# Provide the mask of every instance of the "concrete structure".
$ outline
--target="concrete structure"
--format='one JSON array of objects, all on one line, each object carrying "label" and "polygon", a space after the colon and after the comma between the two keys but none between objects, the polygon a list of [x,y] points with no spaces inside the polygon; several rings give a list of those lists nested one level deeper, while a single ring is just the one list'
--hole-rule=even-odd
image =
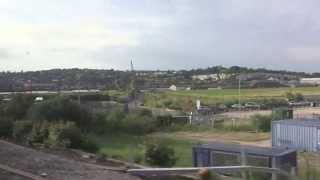
[{"label": "concrete structure", "polygon": [[252,146],[236,144],[226,144],[217,142],[217,143],[199,145],[193,146],[193,165],[196,167],[222,166],[234,166],[245,165],[262,167],[277,168],[285,171],[290,172],[297,167],[296,151],[292,149],[280,148],[269,148]]},{"label": "concrete structure", "polygon": [[277,147],[283,147],[295,149],[303,151],[314,152],[320,152],[320,119],[299,119],[297,120],[288,120],[272,121],[272,146]]}]

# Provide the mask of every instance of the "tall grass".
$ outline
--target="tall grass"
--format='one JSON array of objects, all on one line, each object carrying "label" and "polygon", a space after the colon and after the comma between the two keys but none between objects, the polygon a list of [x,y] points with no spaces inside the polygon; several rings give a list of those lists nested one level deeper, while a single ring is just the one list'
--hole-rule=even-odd
[{"label": "tall grass", "polygon": [[100,148],[98,152],[107,156],[131,162],[133,162],[141,157],[142,159],[140,163],[145,164],[144,154],[145,152],[145,146],[147,142],[151,139],[163,139],[167,142],[170,147],[173,147],[178,158],[175,166],[184,167],[188,167],[192,166],[192,147],[194,142],[186,140],[181,140],[173,138],[168,137],[164,138],[152,136],[135,136],[123,134],[115,134],[111,135],[99,136],[94,136],[95,140],[97,141]]}]

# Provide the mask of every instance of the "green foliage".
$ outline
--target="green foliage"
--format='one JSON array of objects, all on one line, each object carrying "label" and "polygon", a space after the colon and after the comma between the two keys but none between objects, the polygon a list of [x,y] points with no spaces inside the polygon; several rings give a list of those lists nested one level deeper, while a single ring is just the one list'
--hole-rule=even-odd
[{"label": "green foliage", "polygon": [[271,115],[263,115],[258,114],[254,115],[250,118],[253,124],[253,126],[255,126],[257,131],[268,132],[270,132],[271,128],[272,115],[271,117]]},{"label": "green foliage", "polygon": [[36,143],[41,143],[45,144],[49,147],[59,147],[68,148],[81,149],[85,151],[91,152],[95,152],[99,149],[97,143],[87,136],[82,135],[81,130],[77,127],[75,123],[70,121],[57,121],[53,122],[45,121],[37,121],[33,123],[31,132],[30,137],[31,142]]},{"label": "green foliage", "polygon": [[40,120],[42,119],[50,121],[54,121],[67,120],[75,122],[79,127],[85,129],[89,128],[91,117],[90,113],[85,109],[81,107],[75,102],[65,97],[57,97],[40,103],[33,106],[31,110],[29,115],[30,119],[36,120]]},{"label": "green foliage", "polygon": [[0,137],[11,137],[13,129],[13,121],[10,119],[4,117],[0,117]]},{"label": "green foliage", "polygon": [[34,97],[30,95],[27,95],[20,94],[13,96],[13,98],[7,104],[6,103],[3,110],[4,116],[11,118],[14,120],[19,120],[24,119],[30,107],[33,105],[34,101]]},{"label": "green foliage", "polygon": [[127,114],[124,113],[122,109],[115,109],[108,114],[103,117],[103,115],[98,116],[95,122],[101,125],[101,128],[97,127],[97,129],[100,134],[103,133],[116,133],[120,132],[125,133],[140,135],[148,133],[155,131],[156,127],[155,119],[152,115],[151,111],[143,109],[138,111]]},{"label": "green foliage", "polygon": [[30,141],[33,143],[44,143],[47,138],[48,138],[49,132],[49,127],[50,125],[48,121],[34,121],[33,124],[30,136]]},{"label": "green foliage", "polygon": [[151,165],[163,167],[170,167],[174,166],[177,160],[177,157],[175,156],[175,152],[173,148],[169,147],[167,143],[164,141],[160,141],[156,142],[151,142],[147,143],[146,147],[145,158],[147,163]]},{"label": "green foliage", "polygon": [[31,131],[33,126],[33,122],[28,120],[18,121],[14,122],[13,127],[13,137],[16,141],[20,141],[27,140],[29,135]]},{"label": "green foliage", "polygon": [[[81,94],[80,99],[81,97],[81,102],[86,101],[109,101],[110,99],[109,95],[105,94],[100,94],[96,93],[98,94]],[[78,101],[79,96],[76,94],[72,95],[70,95],[70,98],[73,100]]]}]

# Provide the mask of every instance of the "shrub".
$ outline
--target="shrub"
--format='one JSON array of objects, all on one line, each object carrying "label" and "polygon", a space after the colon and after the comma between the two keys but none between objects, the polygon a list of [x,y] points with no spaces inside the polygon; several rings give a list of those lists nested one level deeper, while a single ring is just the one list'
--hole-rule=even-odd
[{"label": "shrub", "polygon": [[13,126],[13,130],[12,135],[13,133],[13,137],[16,141],[20,141],[27,140],[30,133],[32,129],[33,125],[32,121],[26,120],[22,121],[18,121],[14,122]]},{"label": "shrub", "polygon": [[136,114],[129,114],[124,120],[123,125],[122,123],[123,129],[124,131],[131,134],[141,135],[153,132],[156,128],[155,123],[155,121],[153,117],[145,116],[140,116]]},{"label": "shrub", "polygon": [[1,116],[0,121],[0,137],[10,137],[12,136],[13,126],[13,122],[12,120],[7,118],[2,118]]},{"label": "shrub", "polygon": [[152,111],[148,109],[140,109],[142,110],[138,110],[137,112],[139,116],[147,116],[152,117]]},{"label": "shrub", "polygon": [[126,117],[124,112],[123,109],[119,108],[113,110],[110,114],[106,116],[104,125],[106,130],[106,131],[110,132],[114,132],[122,130],[123,122],[124,118]]},{"label": "shrub", "polygon": [[296,102],[303,101],[304,100],[304,96],[300,93],[287,92],[285,93],[285,97],[286,97],[288,101],[298,101]]},{"label": "shrub", "polygon": [[82,138],[82,141],[80,145],[79,149],[81,149],[88,152],[92,153],[96,153],[99,149],[99,147],[98,143],[89,137],[87,136],[86,136]]},{"label": "shrub", "polygon": [[257,114],[253,116],[249,119],[251,119],[253,124],[256,128],[257,131],[268,132],[270,132],[271,128],[271,126],[272,116],[270,115],[263,115]]},{"label": "shrub", "polygon": [[152,142],[147,143],[146,148],[145,157],[146,161],[148,164],[162,167],[172,167],[176,162],[177,158],[176,158],[174,149],[169,147],[168,144],[163,141],[159,142]]},{"label": "shrub", "polygon": [[50,124],[49,129],[48,137],[46,141],[46,143],[50,146],[77,148],[81,146],[82,140],[81,130],[76,126],[74,122],[67,122],[59,121],[61,122],[52,123]]},{"label": "shrub", "polygon": [[138,164],[142,162],[143,160],[143,156],[140,154],[135,154],[133,157],[133,159],[134,163],[138,163]]},{"label": "shrub", "polygon": [[30,111],[29,114],[30,119],[44,119],[50,121],[54,121],[67,120],[75,122],[80,128],[87,129],[89,128],[89,124],[91,119],[91,116],[89,112],[68,98],[64,97],[56,97],[40,103],[33,106]]},{"label": "shrub", "polygon": [[161,116],[157,116],[156,119],[156,126],[159,127],[168,127],[172,125],[173,123],[173,117],[170,115],[165,115]]},{"label": "shrub", "polygon": [[299,101],[297,102],[302,101],[304,100],[304,96],[300,93],[296,93],[295,97],[295,101]]},{"label": "shrub", "polygon": [[266,108],[271,108],[278,107],[287,106],[288,104],[288,102],[284,99],[276,99],[272,98],[268,99],[266,98],[261,101],[261,102],[264,106]]}]

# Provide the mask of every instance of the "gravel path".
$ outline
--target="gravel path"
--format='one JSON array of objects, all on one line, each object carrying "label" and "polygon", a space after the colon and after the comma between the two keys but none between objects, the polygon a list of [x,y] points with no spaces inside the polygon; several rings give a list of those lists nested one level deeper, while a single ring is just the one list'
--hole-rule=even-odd
[{"label": "gravel path", "polygon": [[87,164],[72,160],[67,159],[54,155],[40,152],[32,149],[17,145],[4,141],[0,140],[0,164],[7,166],[33,174],[38,176],[43,173],[49,174],[45,179],[54,180],[118,180],[139,180],[139,178],[132,176],[123,173],[106,170],[102,168],[93,167]]}]

